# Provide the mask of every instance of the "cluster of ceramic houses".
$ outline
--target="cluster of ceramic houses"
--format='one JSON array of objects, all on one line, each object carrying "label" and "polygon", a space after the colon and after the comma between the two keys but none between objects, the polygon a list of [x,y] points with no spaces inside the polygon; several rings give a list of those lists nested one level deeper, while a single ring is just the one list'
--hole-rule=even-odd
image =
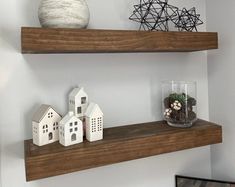
[{"label": "cluster of ceramic houses", "polygon": [[103,139],[103,114],[100,108],[97,104],[93,103],[89,103],[88,96],[83,88],[74,88],[69,95],[69,110],[68,114],[63,117],[59,114],[49,105],[41,105],[34,115],[32,121],[33,143],[39,146],[41,146],[52,143],[59,140],[60,144],[67,146],[72,145],[83,142],[84,134],[89,142],[95,141]]}]

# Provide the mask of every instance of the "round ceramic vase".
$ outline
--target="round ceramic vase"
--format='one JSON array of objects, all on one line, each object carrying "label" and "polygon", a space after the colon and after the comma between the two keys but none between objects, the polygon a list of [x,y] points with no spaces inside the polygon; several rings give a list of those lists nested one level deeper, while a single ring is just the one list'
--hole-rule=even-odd
[{"label": "round ceramic vase", "polygon": [[85,0],[41,0],[38,11],[38,15],[40,23],[42,27],[53,28],[86,28],[89,22],[90,15],[88,6]]}]

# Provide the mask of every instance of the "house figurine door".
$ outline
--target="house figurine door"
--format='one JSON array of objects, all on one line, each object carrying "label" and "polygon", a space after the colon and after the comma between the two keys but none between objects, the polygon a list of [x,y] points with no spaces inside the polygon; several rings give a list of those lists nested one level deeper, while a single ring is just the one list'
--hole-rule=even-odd
[{"label": "house figurine door", "polygon": [[53,138],[53,133],[51,131],[48,135],[48,139],[50,142]]}]

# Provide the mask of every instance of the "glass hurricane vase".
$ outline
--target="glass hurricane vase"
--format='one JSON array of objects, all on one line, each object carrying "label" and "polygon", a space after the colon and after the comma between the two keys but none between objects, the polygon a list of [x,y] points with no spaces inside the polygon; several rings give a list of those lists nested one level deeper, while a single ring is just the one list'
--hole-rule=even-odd
[{"label": "glass hurricane vase", "polygon": [[191,127],[193,124],[197,119],[197,109],[196,86],[196,82],[176,81],[163,81],[162,84],[162,102],[163,118],[167,121],[168,125],[175,127]]}]

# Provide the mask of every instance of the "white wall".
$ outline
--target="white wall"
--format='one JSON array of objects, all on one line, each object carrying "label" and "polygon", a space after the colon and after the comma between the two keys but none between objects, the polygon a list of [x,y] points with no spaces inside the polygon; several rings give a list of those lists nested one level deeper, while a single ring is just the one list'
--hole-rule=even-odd
[{"label": "white wall", "polygon": [[[31,137],[31,119],[34,112],[41,103],[52,104],[60,113],[65,114],[67,110],[67,96],[72,86],[79,85],[84,86],[91,99],[99,104],[104,110],[106,127],[157,120],[161,119],[161,92],[160,81],[165,79],[184,80],[196,80],[198,84],[198,116],[207,120],[208,116],[207,52],[183,53],[160,53],[138,54],[91,54],[21,55],[20,50],[20,26],[38,26],[37,13],[38,1],[26,0],[12,0],[10,1],[0,1],[0,94],[1,102],[0,106],[1,148],[1,182],[3,187],[35,187],[39,186],[48,187],[60,187],[65,186],[74,187],[80,185],[87,187],[93,186],[112,187],[145,187],[150,186],[169,187],[174,186],[174,175],[179,174],[209,177],[211,173],[210,160],[210,148],[206,147],[189,150],[142,159],[74,173],[26,183],[25,178],[23,152],[23,140]],[[136,29],[136,25],[127,19],[130,14],[134,0],[88,0],[91,13],[90,28]],[[179,0],[179,4],[187,3],[188,7],[193,6],[197,7],[203,18],[205,18],[205,1]],[[172,0],[172,4],[177,2]]]},{"label": "white wall", "polygon": [[226,2],[218,0],[207,0],[207,24],[208,30],[213,31],[217,31],[219,34],[219,50],[212,51],[208,53],[208,69],[209,91],[209,102],[210,120],[217,122],[223,125],[223,144],[212,146],[212,150],[211,154],[212,158],[212,172],[213,178],[218,178],[228,180],[235,180],[235,165],[234,161],[235,155],[235,147],[234,149],[235,135],[234,137],[235,132],[234,117],[233,111],[235,104],[235,86],[234,82],[235,78],[235,65],[234,61],[235,57],[235,38],[234,33],[235,25],[233,20],[235,19],[235,0],[227,0]]}]

